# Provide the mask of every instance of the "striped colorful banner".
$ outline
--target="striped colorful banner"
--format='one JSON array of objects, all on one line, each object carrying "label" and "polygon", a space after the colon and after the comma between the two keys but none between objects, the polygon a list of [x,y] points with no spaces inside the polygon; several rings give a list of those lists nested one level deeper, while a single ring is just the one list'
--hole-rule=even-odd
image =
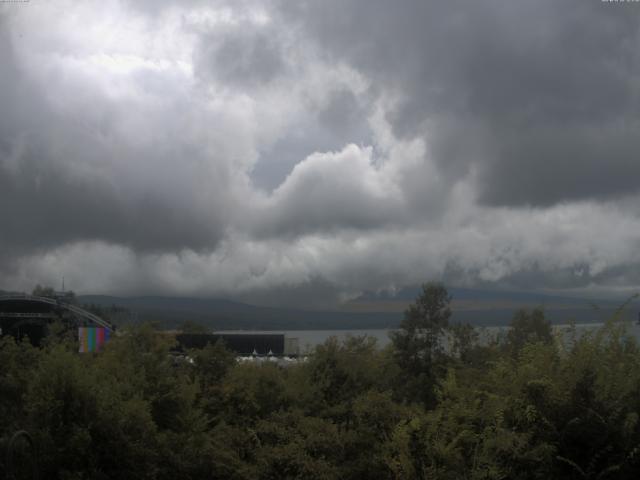
[{"label": "striped colorful banner", "polygon": [[95,352],[100,351],[103,346],[110,338],[110,332],[107,328],[101,327],[79,327],[78,333],[79,337],[79,353]]}]

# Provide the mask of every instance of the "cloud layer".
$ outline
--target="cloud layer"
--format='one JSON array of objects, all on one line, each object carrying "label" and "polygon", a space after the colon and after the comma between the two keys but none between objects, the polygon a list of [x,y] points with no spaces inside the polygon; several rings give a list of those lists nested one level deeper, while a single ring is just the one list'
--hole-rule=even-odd
[{"label": "cloud layer", "polygon": [[79,292],[160,293],[215,295],[310,305],[327,304],[367,289],[393,288],[434,278],[457,284],[574,291],[628,292],[638,287],[640,256],[640,135],[640,37],[638,5],[576,0],[564,2],[403,2],[402,6],[367,0],[280,2],[79,2],[63,1],[0,5],[0,219],[0,288],[27,288],[64,277]]}]

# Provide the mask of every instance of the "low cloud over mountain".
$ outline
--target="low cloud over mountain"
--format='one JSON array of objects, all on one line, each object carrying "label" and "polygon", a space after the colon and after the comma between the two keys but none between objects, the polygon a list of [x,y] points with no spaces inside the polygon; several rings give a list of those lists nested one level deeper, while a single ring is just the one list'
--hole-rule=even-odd
[{"label": "low cloud over mountain", "polygon": [[388,289],[436,278],[458,285],[486,285],[560,291],[626,293],[638,288],[640,256],[640,162],[639,158],[640,5],[581,0],[528,2],[381,2],[376,0],[187,2],[61,1],[0,4],[0,287],[29,289],[36,283],[57,283],[61,275],[79,292],[220,295],[241,298],[281,298],[293,304],[329,304],[367,290]]}]

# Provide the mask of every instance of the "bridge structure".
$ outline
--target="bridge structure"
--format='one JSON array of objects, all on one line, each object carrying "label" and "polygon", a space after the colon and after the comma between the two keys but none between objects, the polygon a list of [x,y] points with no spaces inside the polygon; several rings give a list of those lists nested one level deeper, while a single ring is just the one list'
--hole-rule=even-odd
[{"label": "bridge structure", "polygon": [[1,335],[11,335],[17,338],[21,338],[26,335],[34,344],[38,344],[43,337],[47,335],[48,326],[56,320],[70,321],[80,326],[96,326],[103,327],[113,332],[114,328],[111,324],[98,316],[65,300],[65,297],[59,296],[54,298],[22,294],[0,295],[0,321]]}]

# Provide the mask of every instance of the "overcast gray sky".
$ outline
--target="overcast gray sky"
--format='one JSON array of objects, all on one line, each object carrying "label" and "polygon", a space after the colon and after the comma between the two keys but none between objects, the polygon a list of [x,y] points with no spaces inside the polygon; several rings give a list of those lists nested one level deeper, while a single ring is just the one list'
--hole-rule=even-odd
[{"label": "overcast gray sky", "polygon": [[68,286],[81,293],[207,295],[326,306],[366,289],[391,289],[435,279],[459,286],[501,287],[587,294],[630,294],[640,287],[640,3],[593,0],[481,1],[462,0],[170,1],[33,1],[0,3],[0,288],[30,290],[36,282],[58,285],[63,275]]}]

